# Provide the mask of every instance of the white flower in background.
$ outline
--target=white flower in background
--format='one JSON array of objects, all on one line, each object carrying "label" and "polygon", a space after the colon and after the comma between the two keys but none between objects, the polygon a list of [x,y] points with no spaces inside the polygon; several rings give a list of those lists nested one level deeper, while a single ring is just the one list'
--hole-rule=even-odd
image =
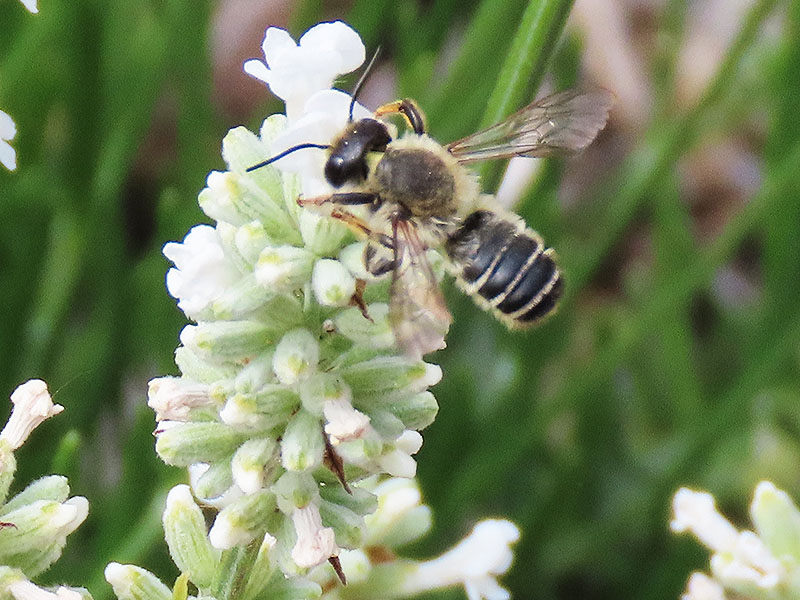
[{"label": "white flower in background", "polygon": [[677,533],[691,531],[705,545],[711,549],[719,552],[732,551],[736,546],[738,535],[736,528],[717,511],[713,496],[709,493],[693,491],[687,488],[681,488],[675,495],[673,501],[673,519],[670,524],[671,530]]},{"label": "white flower in background", "polygon": [[505,520],[486,520],[477,524],[470,535],[449,551],[435,559],[419,564],[414,572],[401,584],[403,595],[420,593],[428,590],[455,585],[463,585],[469,600],[507,600],[511,595],[497,583],[496,578],[508,570],[514,558],[510,546],[519,540],[519,529],[512,523]]},{"label": "white flower in background", "polygon": [[681,600],[725,600],[724,589],[719,583],[702,573],[694,572],[690,577],[687,583],[687,588],[685,593],[681,595]]},{"label": "white flower in background", "polygon": [[788,496],[769,482],[762,482],[757,487],[750,509],[755,531],[739,531],[716,510],[714,499],[710,494],[682,488],[675,495],[673,502],[674,517],[670,527],[677,532],[691,531],[711,551],[710,566],[713,579],[699,573],[692,574],[683,600],[725,600],[724,590],[730,590],[734,595],[756,599],[795,598],[800,597],[800,512]]},{"label": "white flower in background", "polygon": [[22,445],[33,430],[46,419],[63,411],[63,406],[53,403],[45,382],[37,379],[33,379],[19,386],[11,395],[11,400],[14,406],[10,418],[0,434],[0,439],[6,440],[14,450]]},{"label": "white flower in background", "polygon": [[30,12],[35,14],[38,13],[37,0],[21,0],[22,3]]},{"label": "white flower in background", "polygon": [[197,320],[209,306],[225,292],[227,288],[241,277],[233,262],[227,258],[216,229],[207,225],[197,225],[190,230],[182,243],[170,242],[164,246],[163,254],[176,265],[168,271],[166,278],[167,289],[172,296],[178,300],[178,305],[188,317]]},{"label": "white flower in background", "polygon": [[0,161],[7,169],[12,171],[16,169],[16,153],[14,149],[8,142],[14,139],[16,132],[16,126],[14,122],[8,114],[0,110]]},{"label": "white flower in background", "polygon": [[358,34],[342,21],[322,23],[310,29],[296,43],[285,30],[273,27],[267,28],[262,45],[265,61],[253,59],[244,62],[244,70],[250,75],[268,84],[273,93],[285,101],[287,118],[292,122],[302,113],[306,102],[315,92],[331,88],[336,77],[353,71],[363,63],[365,56],[364,46]]}]

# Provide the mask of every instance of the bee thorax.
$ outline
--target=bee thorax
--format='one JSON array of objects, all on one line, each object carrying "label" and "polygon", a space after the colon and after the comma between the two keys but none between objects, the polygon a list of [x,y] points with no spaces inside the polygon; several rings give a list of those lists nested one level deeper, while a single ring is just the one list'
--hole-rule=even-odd
[{"label": "bee thorax", "polygon": [[433,153],[423,149],[398,149],[388,148],[375,169],[374,178],[382,199],[393,204],[401,205],[414,217],[446,219],[456,211],[455,194],[455,180],[448,167],[440,157]]}]

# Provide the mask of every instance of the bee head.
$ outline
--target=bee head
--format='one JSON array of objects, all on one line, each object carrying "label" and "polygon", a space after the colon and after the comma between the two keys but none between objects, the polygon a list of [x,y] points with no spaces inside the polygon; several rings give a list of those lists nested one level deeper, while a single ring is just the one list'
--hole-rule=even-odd
[{"label": "bee head", "polygon": [[326,179],[333,187],[338,188],[347,183],[359,183],[365,180],[368,174],[367,153],[372,152],[384,152],[392,138],[386,125],[374,119],[365,118],[348,124],[341,136],[331,146],[330,154],[326,162],[324,170]]}]

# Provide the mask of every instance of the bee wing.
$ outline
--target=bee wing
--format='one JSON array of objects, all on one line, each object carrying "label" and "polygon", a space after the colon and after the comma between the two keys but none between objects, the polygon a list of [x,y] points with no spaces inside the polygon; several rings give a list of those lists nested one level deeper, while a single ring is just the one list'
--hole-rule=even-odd
[{"label": "bee wing", "polygon": [[425,254],[426,248],[419,238],[413,224],[403,220],[394,220],[392,224],[395,265],[390,292],[389,318],[398,344],[409,357],[420,358],[425,354],[444,347],[444,337],[448,330],[452,319],[431,266]]},{"label": "bee wing", "polygon": [[600,89],[586,91],[572,89],[554,94],[535,101],[498,124],[451,143],[445,147],[462,163],[519,156],[541,157],[574,153],[589,145],[606,123],[614,97],[608,90]]}]

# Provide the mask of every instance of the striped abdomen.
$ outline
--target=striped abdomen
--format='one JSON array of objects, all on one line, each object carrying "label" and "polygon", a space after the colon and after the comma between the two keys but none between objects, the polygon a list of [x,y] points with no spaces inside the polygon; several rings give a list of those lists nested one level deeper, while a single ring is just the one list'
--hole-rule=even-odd
[{"label": "striped abdomen", "polygon": [[473,296],[478,304],[491,310],[500,319],[510,326],[521,327],[531,325],[553,311],[563,291],[563,280],[554,259],[552,249],[546,248],[540,236],[526,227],[521,220],[512,219],[490,211],[480,210],[469,215],[457,230],[450,235],[445,246],[446,251],[457,270],[457,275],[467,294]]}]

